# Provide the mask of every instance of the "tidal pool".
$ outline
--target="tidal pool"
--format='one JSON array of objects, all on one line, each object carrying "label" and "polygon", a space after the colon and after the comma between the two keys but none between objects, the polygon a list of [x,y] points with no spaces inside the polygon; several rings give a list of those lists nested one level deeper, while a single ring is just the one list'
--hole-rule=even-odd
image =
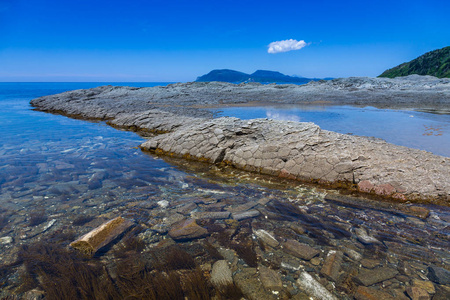
[{"label": "tidal pool", "polygon": [[240,107],[227,107],[218,109],[217,116],[230,116],[242,119],[265,118],[280,120],[286,120],[302,122],[312,122],[318,125],[323,129],[341,133],[380,138],[397,145],[429,151],[435,154],[450,157],[450,114],[437,114],[414,111],[379,109],[372,107],[334,106],[299,105],[282,105],[280,106]]}]

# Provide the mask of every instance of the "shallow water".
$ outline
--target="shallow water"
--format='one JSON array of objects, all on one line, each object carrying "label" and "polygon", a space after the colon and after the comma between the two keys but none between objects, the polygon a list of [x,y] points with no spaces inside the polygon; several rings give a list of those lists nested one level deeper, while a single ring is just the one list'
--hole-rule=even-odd
[{"label": "shallow water", "polygon": [[[245,287],[254,285],[259,292],[259,298],[269,299],[276,294],[266,293],[255,285],[262,283],[237,278],[242,274],[256,272],[249,257],[237,251],[246,245],[257,258],[257,263],[277,270],[290,295],[300,295],[304,292],[294,283],[300,269],[319,276],[328,252],[338,250],[347,253],[341,267],[343,279],[321,283],[332,290],[334,285],[343,299],[354,292],[355,286],[347,283],[361,267],[360,259],[372,259],[374,264],[400,270],[405,264],[410,270],[404,279],[396,277],[378,284],[404,290],[412,279],[427,280],[427,267],[433,264],[446,266],[450,264],[449,222],[450,212],[447,208],[426,205],[418,207],[430,212],[429,216],[419,217],[410,211],[407,205],[402,205],[406,212],[368,202],[354,200],[336,201],[326,193],[337,193],[292,182],[221,167],[175,159],[161,158],[142,152],[135,147],[145,140],[134,133],[115,130],[101,122],[96,123],[70,119],[65,117],[31,110],[28,103],[32,98],[71,89],[93,87],[99,84],[88,83],[14,84],[2,83],[0,88],[0,298],[12,294],[21,294],[36,287],[50,293],[50,288],[43,283],[28,283],[23,270],[35,276],[28,260],[14,264],[18,257],[36,257],[32,263],[39,263],[43,256],[34,256],[30,249],[42,249],[43,245],[63,251],[71,241],[114,217],[123,216],[134,220],[137,229],[126,236],[139,239],[142,246],[130,249],[121,242],[116,242],[111,249],[84,263],[91,265],[98,263],[113,272],[126,255],[153,256],[158,249],[175,245],[184,248],[205,271],[217,259],[208,254],[209,244],[218,250],[223,257],[233,263],[236,283]],[[272,248],[256,237],[255,232],[261,229],[271,233],[278,241],[297,240],[320,251],[313,260],[303,260],[286,253],[279,247]],[[176,221],[196,216],[200,225],[208,229],[208,237],[175,243],[167,233]],[[365,245],[356,234],[357,229],[365,230],[378,242]],[[226,219],[202,218],[206,213],[229,212],[234,214]],[[57,274],[57,277],[71,278],[72,274]],[[241,220],[236,215],[250,214]],[[354,252],[361,256],[358,260]]]},{"label": "shallow water", "polygon": [[412,111],[381,109],[369,107],[336,106],[296,105],[285,105],[274,107],[270,106],[258,107],[237,107],[221,108],[217,116],[231,116],[243,119],[262,118],[307,122],[314,122],[323,129],[351,135],[370,136],[383,139],[390,143],[428,151],[438,155],[450,157],[450,115],[446,115]]}]

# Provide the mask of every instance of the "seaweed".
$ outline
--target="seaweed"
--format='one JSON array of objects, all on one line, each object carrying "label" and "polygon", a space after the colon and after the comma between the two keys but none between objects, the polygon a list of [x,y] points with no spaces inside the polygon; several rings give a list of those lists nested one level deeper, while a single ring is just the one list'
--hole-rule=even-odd
[{"label": "seaweed", "polygon": [[223,260],[224,258],[212,244],[207,241],[206,240],[203,244],[203,246],[206,250],[208,254],[211,258],[211,259],[216,260]]},{"label": "seaweed", "polygon": [[127,233],[125,235],[122,239],[120,244],[114,249],[114,256],[118,258],[127,256],[130,252],[139,253],[145,249],[146,245],[146,244],[143,240],[136,236],[144,229],[142,227],[138,225],[131,230]]},{"label": "seaweed", "polygon": [[216,289],[216,295],[219,300],[239,300],[243,298],[244,296],[240,288],[233,283],[233,284],[224,285],[219,288]]},{"label": "seaweed", "polygon": [[232,247],[236,252],[240,258],[244,260],[250,267],[256,267],[258,266],[256,253],[252,246],[254,245],[244,244],[233,244]]},{"label": "seaweed", "polygon": [[7,218],[6,214],[0,214],[0,231],[4,229],[8,224],[8,216]]},{"label": "seaweed", "polygon": [[173,245],[165,248],[163,253],[153,253],[153,258],[154,262],[153,267],[157,270],[162,271],[166,271],[186,269],[195,269],[196,265],[195,261],[192,256],[185,251],[181,249],[178,245]]},{"label": "seaweed", "polygon": [[100,263],[92,261],[88,262],[81,256],[64,248],[42,242],[38,242],[33,244],[22,247],[18,254],[18,261],[22,262],[25,267],[27,274],[24,278],[26,281],[26,288],[39,285],[46,292],[46,299],[107,299],[116,298],[120,296],[107,272],[106,268],[103,268]]},{"label": "seaweed", "polygon": [[212,286],[208,283],[201,269],[197,268],[195,270],[185,277],[184,282],[184,289],[186,293],[187,298],[191,300],[206,300],[211,299],[212,290]]},{"label": "seaweed", "polygon": [[29,218],[29,226],[35,226],[39,225],[47,220],[47,217],[44,210],[40,210],[35,212],[30,213]]},{"label": "seaweed", "polygon": [[91,221],[96,217],[92,215],[81,215],[83,216],[79,216],[72,221],[72,224],[75,226],[82,226]]}]

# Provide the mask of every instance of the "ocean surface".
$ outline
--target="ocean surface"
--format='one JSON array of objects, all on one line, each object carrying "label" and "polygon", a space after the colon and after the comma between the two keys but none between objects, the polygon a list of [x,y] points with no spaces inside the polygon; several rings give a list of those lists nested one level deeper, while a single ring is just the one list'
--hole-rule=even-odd
[{"label": "ocean surface", "polygon": [[[450,212],[447,208],[423,205],[431,217],[425,219],[370,205],[327,200],[325,194],[335,192],[286,180],[281,180],[221,167],[175,159],[161,158],[143,152],[136,147],[145,140],[134,133],[114,129],[103,122],[89,122],[32,110],[28,101],[37,97],[82,88],[90,88],[108,83],[0,83],[0,298],[25,292],[37,287],[48,293],[72,290],[67,282],[65,287],[30,281],[28,276],[45,276],[51,283],[65,277],[76,283],[74,272],[59,274],[45,260],[58,258],[45,256],[39,249],[66,257],[69,243],[108,220],[120,216],[133,220],[137,227],[126,237],[140,240],[137,244],[116,244],[111,250],[91,260],[75,261],[87,268],[101,264],[96,270],[114,269],[127,254],[138,255],[145,253],[154,258],[153,250],[175,244],[192,250],[197,260],[211,263],[211,247],[234,248],[240,256],[241,244],[252,245],[250,251],[258,251],[260,262],[269,262],[281,268],[280,261],[294,259],[282,251],[273,251],[257,242],[253,232],[259,228],[274,233],[278,240],[296,239],[321,251],[320,258],[313,263],[300,261],[309,272],[319,273],[326,252],[337,249],[355,249],[364,258],[372,259],[381,265],[396,268],[400,261],[419,266],[410,277],[415,278],[432,263],[441,264],[450,262],[448,233]],[[448,154],[448,117],[420,113],[343,107],[305,109],[298,108],[244,108],[223,109],[223,114],[245,118],[264,117],[317,122],[326,129],[347,133],[365,134],[358,129],[367,126],[368,135],[406,128],[402,132],[404,141],[410,139],[405,132],[432,133],[424,138],[441,138],[442,154]],[[199,223],[208,229],[209,238],[175,242],[166,235],[169,229],[176,221],[217,211],[248,215],[241,219],[199,219]],[[355,234],[355,229],[368,231],[374,237],[383,242],[382,246],[361,244]],[[292,287],[292,294],[301,292],[292,284],[294,271],[286,269],[282,284]],[[237,261],[236,266],[240,272],[250,272],[248,255]],[[168,83],[109,83],[115,85],[142,86],[164,85]],[[360,267],[359,263],[346,261],[349,270]],[[421,120],[422,125],[409,125],[407,121]],[[228,237],[222,234],[224,229],[235,233]],[[64,270],[68,267],[62,264],[54,267]],[[420,142],[417,147],[425,149],[425,142]],[[388,123],[391,119],[399,120],[398,124]],[[103,273],[91,278],[105,278]],[[29,268],[37,264],[44,269]],[[130,245],[141,245],[121,251]]]}]

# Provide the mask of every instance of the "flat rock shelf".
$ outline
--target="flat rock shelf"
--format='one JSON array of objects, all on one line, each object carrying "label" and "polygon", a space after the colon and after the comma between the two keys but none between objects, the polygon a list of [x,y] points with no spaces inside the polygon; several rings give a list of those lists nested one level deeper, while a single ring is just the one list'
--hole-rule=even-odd
[{"label": "flat rock shelf", "polygon": [[236,118],[214,118],[214,113],[203,108],[212,106],[261,102],[282,103],[315,103],[319,102],[336,104],[369,105],[380,107],[431,109],[445,112],[450,103],[450,80],[424,76],[412,76],[395,79],[373,78],[349,78],[320,82],[312,82],[304,86],[213,83],[178,83],[166,87],[138,88],[105,86],[87,90],[79,90],[35,99],[31,103],[36,109],[84,119],[107,120],[109,125],[123,129],[137,131],[149,139],[141,145],[142,149],[161,154],[214,163],[228,164],[238,169],[316,183],[327,186],[338,187],[398,200],[432,202],[448,205],[450,194],[450,158],[434,155],[427,152],[394,145],[378,139],[346,135],[324,130],[312,123],[306,123],[257,119],[244,121]]}]

